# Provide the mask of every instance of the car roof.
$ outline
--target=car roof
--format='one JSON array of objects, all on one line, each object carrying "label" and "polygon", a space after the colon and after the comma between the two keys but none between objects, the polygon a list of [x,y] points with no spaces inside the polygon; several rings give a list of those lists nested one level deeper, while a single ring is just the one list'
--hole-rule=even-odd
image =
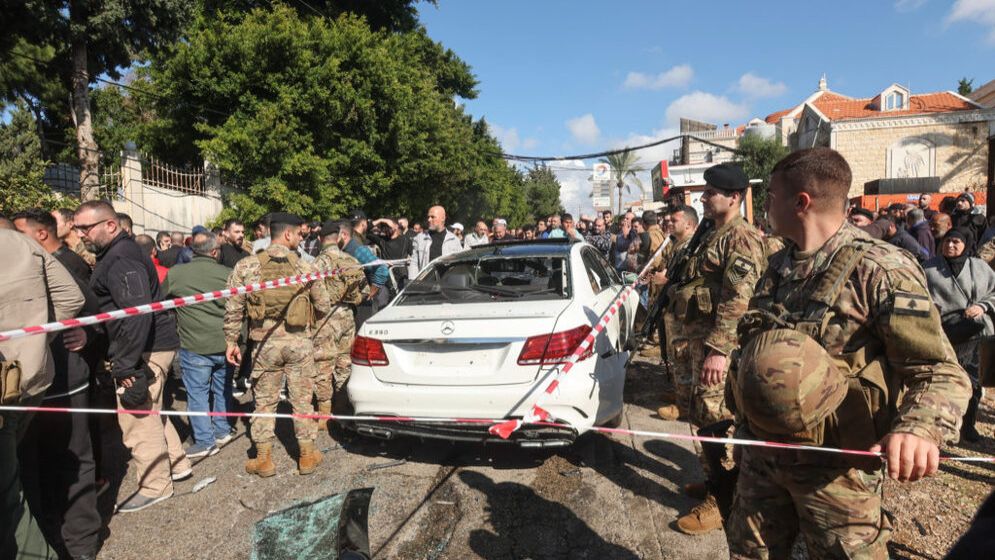
[{"label": "car roof", "polygon": [[493,256],[509,257],[552,256],[565,257],[569,255],[574,245],[580,244],[579,242],[573,243],[556,240],[537,240],[528,241],[480,245],[467,250],[442,257],[439,262],[459,261],[465,259],[474,259]]}]

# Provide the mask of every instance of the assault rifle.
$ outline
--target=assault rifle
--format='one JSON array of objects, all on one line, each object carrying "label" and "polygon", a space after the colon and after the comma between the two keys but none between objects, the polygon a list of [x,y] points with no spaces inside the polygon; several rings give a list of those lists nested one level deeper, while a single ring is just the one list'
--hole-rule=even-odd
[{"label": "assault rifle", "polygon": [[687,269],[690,258],[698,251],[705,237],[714,227],[714,222],[708,218],[701,222],[687,245],[678,251],[671,260],[672,264],[667,271],[667,282],[660,287],[657,297],[651,304],[641,330],[640,335],[643,340],[648,340],[656,327],[662,313],[669,303],[668,293],[671,287],[683,285],[686,281]]}]

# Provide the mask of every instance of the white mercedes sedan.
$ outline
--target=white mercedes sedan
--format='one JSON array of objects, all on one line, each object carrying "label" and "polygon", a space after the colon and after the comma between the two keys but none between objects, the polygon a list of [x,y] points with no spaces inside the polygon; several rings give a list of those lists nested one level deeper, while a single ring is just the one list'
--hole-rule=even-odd
[{"label": "white mercedes sedan", "polygon": [[[346,389],[357,415],[475,419],[521,418],[625,286],[623,278],[592,245],[555,240],[538,241],[480,246],[435,260],[386,307],[361,326],[352,349],[352,374]],[[626,367],[635,345],[633,326],[638,297],[629,297],[586,355],[563,377],[555,393],[541,402],[542,407],[571,428],[524,426],[510,440],[527,447],[567,445],[593,425],[613,425],[621,419]],[[351,425],[361,434],[388,439],[401,435],[481,442],[499,439],[488,434],[488,424],[471,422],[358,422]]]}]

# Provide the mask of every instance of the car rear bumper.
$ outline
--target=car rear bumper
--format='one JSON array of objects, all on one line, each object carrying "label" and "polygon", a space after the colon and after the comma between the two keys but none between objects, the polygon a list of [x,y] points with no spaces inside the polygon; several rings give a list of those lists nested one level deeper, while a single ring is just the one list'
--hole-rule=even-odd
[{"label": "car rear bumper", "polygon": [[481,423],[391,422],[372,422],[356,421],[348,426],[362,435],[384,439],[393,439],[399,436],[411,436],[425,438],[481,443],[507,443],[516,444],[522,447],[555,447],[572,445],[579,433],[574,429],[566,427],[542,426],[526,426],[515,432],[506,440],[488,433],[489,424]]}]

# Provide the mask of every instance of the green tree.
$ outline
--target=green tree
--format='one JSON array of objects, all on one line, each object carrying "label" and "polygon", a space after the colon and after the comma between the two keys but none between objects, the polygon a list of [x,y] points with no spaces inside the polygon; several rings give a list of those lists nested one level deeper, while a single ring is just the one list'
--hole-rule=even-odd
[{"label": "green tree", "polygon": [[196,0],[89,0],[85,1],[65,0],[45,1],[4,2],[0,15],[0,74],[11,74],[9,79],[0,81],[0,96],[8,102],[14,94],[40,105],[53,123],[68,124],[74,129],[83,197],[88,199],[99,182],[99,150],[94,135],[89,95],[91,85],[104,73],[117,80],[122,68],[130,66],[135,58],[155,51],[178,40],[180,30],[193,12]]},{"label": "green tree", "polygon": [[42,156],[41,143],[37,134],[33,115],[24,103],[17,103],[9,113],[9,123],[0,123],[0,212],[9,213],[33,207],[54,208],[68,202],[64,197],[53,192],[42,180],[48,163]]},{"label": "green tree", "polygon": [[973,79],[969,79],[965,77],[958,80],[958,88],[957,90],[960,95],[966,96],[973,92]]},{"label": "green tree", "polygon": [[199,17],[189,30],[188,37],[167,54],[154,59],[147,71],[155,118],[142,127],[150,148],[157,154],[168,154],[176,164],[208,158],[243,188],[226,203],[226,214],[251,219],[269,210],[282,209],[310,216],[332,217],[359,206],[387,213],[422,215],[431,204],[444,204],[452,217],[503,214],[510,220],[526,218],[526,204],[517,173],[496,155],[501,150],[482,121],[475,122],[452,102],[454,96],[473,97],[476,82],[466,65],[447,50],[432,42],[422,30],[404,33],[371,30],[365,19],[346,14],[334,19],[302,16],[302,12],[279,3],[235,16]]},{"label": "green tree", "polygon": [[746,135],[741,139],[735,160],[740,163],[749,180],[759,179],[763,182],[753,185],[753,211],[755,216],[762,216],[764,212],[764,206],[771,171],[776,163],[789,153],[789,149],[781,144],[776,138],[764,138],[757,135]]},{"label": "green tree", "polygon": [[641,193],[645,193],[641,180],[637,177],[638,157],[635,152],[626,147],[622,152],[609,155],[599,161],[606,163],[611,166],[611,175],[617,189],[617,214],[622,216],[623,210],[622,198],[623,194],[623,188],[627,192],[631,192],[631,185],[635,185],[639,189]]},{"label": "green tree", "polygon": [[527,171],[524,181],[525,195],[528,202],[530,218],[534,221],[539,218],[555,214],[561,214],[565,211],[560,198],[560,192],[561,186],[554,172],[547,165],[536,165]]}]

